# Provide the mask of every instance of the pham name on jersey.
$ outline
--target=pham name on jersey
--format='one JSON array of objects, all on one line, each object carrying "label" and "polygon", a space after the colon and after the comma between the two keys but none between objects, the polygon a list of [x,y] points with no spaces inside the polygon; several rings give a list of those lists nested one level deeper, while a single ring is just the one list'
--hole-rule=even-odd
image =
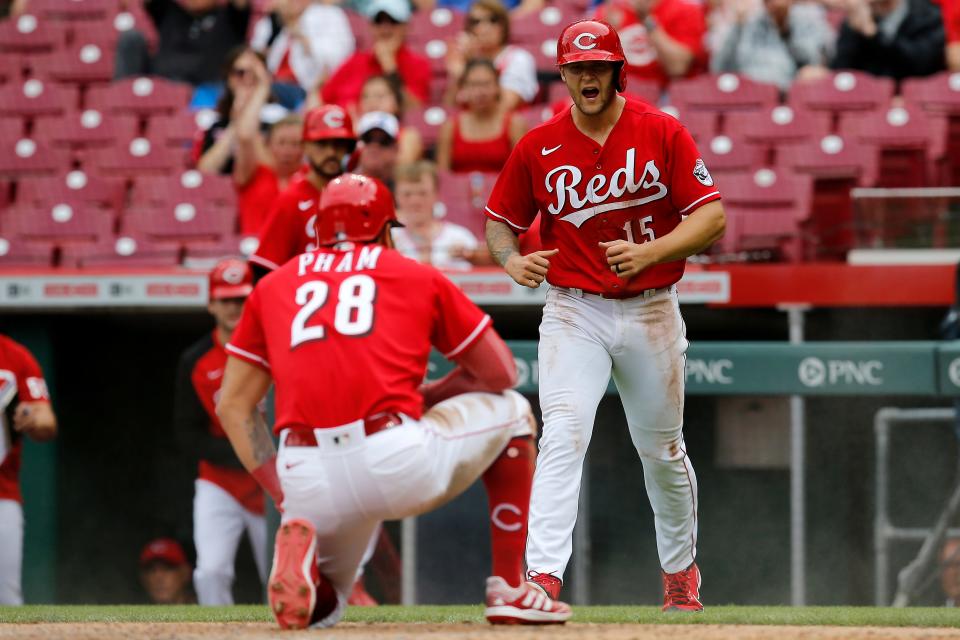
[{"label": "pham name on jersey", "polygon": [[383,247],[379,246],[364,245],[358,248],[354,247],[344,251],[314,251],[301,254],[298,259],[298,276],[304,276],[309,272],[313,273],[328,272],[348,272],[370,270],[375,269]]}]

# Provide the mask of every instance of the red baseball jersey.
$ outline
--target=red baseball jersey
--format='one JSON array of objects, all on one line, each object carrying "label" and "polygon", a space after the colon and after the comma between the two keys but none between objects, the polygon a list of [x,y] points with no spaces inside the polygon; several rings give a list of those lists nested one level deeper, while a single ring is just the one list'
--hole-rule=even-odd
[{"label": "red baseball jersey", "polygon": [[291,258],[304,252],[315,249],[315,223],[320,195],[320,191],[303,176],[293,180],[289,185],[278,197],[260,232],[259,245],[255,254],[251,256],[250,261],[271,270],[278,268]]},{"label": "red baseball jersey", "polygon": [[384,412],[398,412],[418,419],[422,413],[422,398],[417,390],[425,375],[431,345],[450,359],[468,349],[490,325],[491,320],[440,272],[378,245],[346,245],[339,249],[326,248],[301,255],[261,280],[246,304],[243,316],[227,347],[228,353],[270,371],[275,384],[276,432],[288,427],[335,427]]},{"label": "red baseball jersey", "polygon": [[577,129],[569,109],[527,133],[517,144],[493,188],[486,210],[488,218],[508,224],[517,234],[527,230],[540,210],[542,248],[560,250],[550,261],[548,283],[616,297],[631,297],[646,289],[666,287],[678,281],[684,272],[685,260],[656,265],[625,281],[615,276],[606,261],[606,252],[598,243],[620,239],[641,243],[667,234],[680,223],[681,217],[721,196],[688,131],[673,117],[643,103],[628,99],[623,111],[604,145],[600,145]]},{"label": "red baseball jersey", "polygon": [[40,368],[36,360],[26,348],[5,335],[0,334],[0,499],[22,501],[19,483],[19,473],[22,449],[22,437],[12,429],[12,417],[13,409],[21,402],[49,402],[47,386]]}]

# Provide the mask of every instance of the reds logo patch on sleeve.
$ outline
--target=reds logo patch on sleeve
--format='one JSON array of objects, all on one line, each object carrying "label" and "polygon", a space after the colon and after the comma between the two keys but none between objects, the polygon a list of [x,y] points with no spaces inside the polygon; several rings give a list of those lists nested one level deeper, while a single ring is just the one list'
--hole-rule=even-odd
[{"label": "reds logo patch on sleeve", "polygon": [[698,157],[693,170],[693,174],[699,182],[705,186],[714,186],[714,181],[711,175],[707,169],[702,159]]}]

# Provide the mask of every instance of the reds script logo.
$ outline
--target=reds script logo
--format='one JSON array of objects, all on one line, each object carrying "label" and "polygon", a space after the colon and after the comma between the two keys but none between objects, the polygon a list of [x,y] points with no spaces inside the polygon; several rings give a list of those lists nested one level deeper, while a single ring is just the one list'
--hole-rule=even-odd
[{"label": "reds script logo", "polygon": [[[597,45],[596,41],[598,36],[588,32],[579,34],[573,41],[573,44],[581,50],[589,50],[595,48]],[[584,39],[590,39],[590,44],[585,45],[580,41]]]},{"label": "reds script logo", "polygon": [[323,115],[322,120],[327,127],[332,129],[341,128],[344,126],[345,115],[344,112],[336,110],[332,110]]},{"label": "reds script logo", "polygon": [[[603,174],[596,174],[587,181],[585,194],[581,195],[577,190],[583,178],[581,171],[575,166],[565,165],[556,168],[547,173],[545,179],[545,186],[548,193],[555,193],[556,201],[547,207],[549,214],[558,215],[568,205],[575,210],[559,218],[571,223],[578,228],[585,222],[596,215],[609,211],[637,207],[666,197],[668,189],[660,180],[660,172],[653,160],[647,161],[639,180],[636,176],[636,148],[629,148],[626,153],[625,166],[613,172],[609,179]],[[634,194],[642,189],[655,191],[634,199],[618,201],[604,204],[610,197],[618,198],[626,193]],[[596,206],[586,207],[588,203]]]}]

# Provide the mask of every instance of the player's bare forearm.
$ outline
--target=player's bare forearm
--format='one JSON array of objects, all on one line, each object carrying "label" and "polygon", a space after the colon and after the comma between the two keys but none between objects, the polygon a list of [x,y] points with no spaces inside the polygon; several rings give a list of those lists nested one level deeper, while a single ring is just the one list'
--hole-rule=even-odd
[{"label": "player's bare forearm", "polygon": [[714,201],[697,209],[669,233],[652,241],[639,244],[622,240],[599,243],[606,251],[608,265],[620,278],[627,279],[636,275],[652,265],[684,259],[704,250],[722,237],[726,227],[725,215],[720,201]]},{"label": "player's bare forearm", "polygon": [[238,458],[247,470],[251,472],[269,460],[277,453],[268,429],[257,407],[270,385],[270,376],[263,369],[233,357],[229,357],[225,371],[220,399],[217,405],[217,414]]},{"label": "player's bare forearm", "polygon": [[488,219],[486,222],[485,233],[488,248],[493,259],[501,266],[505,266],[510,257],[514,255],[519,255],[519,239],[509,226],[503,223]]}]

